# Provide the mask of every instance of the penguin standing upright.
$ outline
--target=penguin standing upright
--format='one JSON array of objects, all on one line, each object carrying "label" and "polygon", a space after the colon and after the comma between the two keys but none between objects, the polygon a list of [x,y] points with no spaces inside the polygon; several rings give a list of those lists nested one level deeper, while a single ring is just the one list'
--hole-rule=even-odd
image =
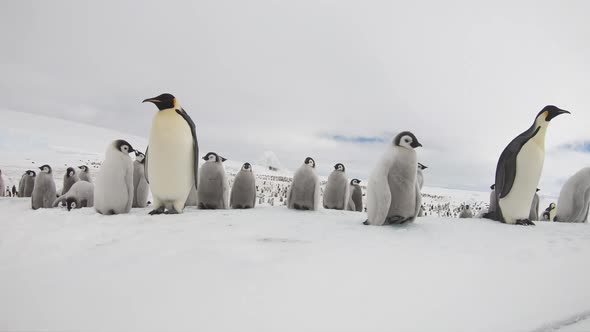
[{"label": "penguin standing upright", "polygon": [[320,181],[315,171],[316,163],[311,157],[307,157],[305,160],[303,165],[295,172],[287,197],[287,205],[289,209],[304,210],[318,210],[320,202]]},{"label": "penguin standing upright", "polygon": [[537,194],[540,190],[541,189],[537,188],[535,193],[534,196],[530,211],[529,218],[530,221],[535,221],[539,220],[539,209],[540,199],[538,194]]},{"label": "penguin standing upright", "polygon": [[555,216],[552,221],[560,222],[583,223],[587,222],[590,206],[590,167],[586,167],[577,172],[566,181],[560,192]]},{"label": "penguin standing upright", "polygon": [[363,196],[362,189],[360,185],[361,180],[357,179],[352,179],[350,182],[350,195],[348,205],[348,210],[352,211],[363,212]]},{"label": "penguin standing upright", "polygon": [[133,163],[134,167],[133,174],[133,179],[134,189],[133,202],[132,207],[137,208],[144,208],[147,206],[147,202],[149,193],[149,185],[145,176],[145,155],[139,151],[135,150],[136,159]]},{"label": "penguin standing upright", "polygon": [[29,177],[29,174],[27,170],[22,176],[19,182],[18,191],[18,196],[20,197],[24,197],[24,190],[26,179],[27,178]]},{"label": "penguin standing upright", "polygon": [[31,197],[33,192],[36,178],[36,172],[32,170],[28,170],[27,172],[29,176],[25,178],[24,185],[24,195],[21,197]]},{"label": "penguin standing upright", "polygon": [[63,185],[62,189],[61,194],[62,195],[68,192],[74,183],[76,183],[79,179],[76,173],[74,168],[70,167],[68,167],[66,171],[66,173],[63,179]]},{"label": "penguin standing upright", "polygon": [[323,201],[323,205],[325,209],[345,210],[347,207],[349,199],[350,191],[349,183],[345,173],[345,166],[338,162],[334,167],[334,169],[329,176],[327,182],[324,192]]},{"label": "penguin standing upright", "polygon": [[421,205],[421,197],[419,185],[417,181],[417,158],[415,149],[422,146],[414,134],[407,130],[398,134],[383,156],[370,176],[367,189],[367,208],[368,218],[364,224],[373,225],[402,224],[414,220],[418,216]]},{"label": "penguin standing upright", "polygon": [[84,181],[86,181],[92,183],[92,180],[88,166],[84,165],[82,165],[78,167],[80,169],[79,180]]},{"label": "penguin standing upright", "polygon": [[35,179],[35,182],[31,198],[32,205],[32,209],[36,210],[40,208],[51,208],[56,198],[56,186],[53,177],[52,167],[46,164],[38,168],[41,170]]},{"label": "penguin standing upright", "polygon": [[255,207],[256,199],[256,183],[251,164],[245,163],[240,171],[236,174],[231,191],[230,200],[230,207],[233,209],[246,209]]},{"label": "penguin standing upright", "polygon": [[490,201],[489,205],[488,212],[484,217],[489,218],[493,218],[497,209],[497,198],[495,190],[495,183],[490,186],[491,191],[490,196]]},{"label": "penguin standing upright", "polygon": [[417,181],[419,185],[419,188],[422,189],[424,183],[423,170],[427,169],[428,167],[420,163],[418,163],[417,177]]},{"label": "penguin standing upright", "polygon": [[197,187],[198,205],[198,209],[227,209],[229,205],[229,183],[222,163],[227,160],[226,159],[213,152],[209,152],[203,158],[206,162],[202,165],[201,170],[198,189]]},{"label": "penguin standing upright", "polygon": [[182,213],[192,187],[198,188],[198,173],[199,151],[195,125],[188,113],[181,107],[178,101],[173,95],[166,93],[157,97],[144,100],[143,102],[150,102],[155,104],[159,110],[154,117],[150,134],[148,149],[146,153],[145,165],[146,173],[154,201],[154,209],[149,213],[152,215],[165,213],[170,214]]},{"label": "penguin standing upright", "polygon": [[555,217],[556,211],[556,204],[554,203],[550,203],[549,207],[546,208],[542,215],[543,222],[544,221],[549,221],[553,222]]},{"label": "penguin standing upright", "polygon": [[135,151],[131,145],[126,140],[117,140],[108,145],[104,159],[97,176],[94,191],[94,206],[96,211],[104,215],[110,215],[127,213],[131,210],[133,199],[133,163],[128,154]]},{"label": "penguin standing upright", "polygon": [[530,128],[512,140],[502,153],[497,164],[495,181],[498,206],[492,219],[510,224],[527,225],[535,225],[529,218],[530,210],[535,191],[538,185],[544,163],[545,151],[545,137],[549,122],[556,117],[569,112],[551,105],[543,108],[537,115],[534,122]]}]

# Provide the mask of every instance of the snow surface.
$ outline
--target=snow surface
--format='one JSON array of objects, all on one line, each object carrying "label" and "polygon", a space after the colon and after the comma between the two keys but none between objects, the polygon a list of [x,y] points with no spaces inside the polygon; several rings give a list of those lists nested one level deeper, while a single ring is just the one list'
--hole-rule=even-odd
[{"label": "snow surface", "polygon": [[533,331],[590,310],[590,267],[590,229],[587,224],[538,223],[537,227],[517,227],[480,219],[422,218],[417,222],[403,227],[378,227],[362,225],[365,213],[335,211],[303,212],[274,207],[240,210],[207,211],[190,209],[180,216],[147,217],[147,209],[134,209],[131,214],[112,217],[99,215],[89,208],[68,213],[65,209],[29,210],[29,199],[2,198],[0,202],[0,313],[0,330],[23,331],[106,331],[119,330],[134,331],[189,330],[212,331]]}]

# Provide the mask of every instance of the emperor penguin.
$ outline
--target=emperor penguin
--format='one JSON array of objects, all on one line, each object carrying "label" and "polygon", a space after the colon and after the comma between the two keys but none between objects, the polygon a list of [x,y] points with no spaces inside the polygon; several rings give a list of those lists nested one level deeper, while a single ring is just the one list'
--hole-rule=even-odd
[{"label": "emperor penguin", "polygon": [[233,184],[230,197],[230,207],[233,209],[246,209],[255,207],[256,199],[256,188],[255,177],[252,171],[252,166],[248,163],[244,163],[240,171],[236,175]]},{"label": "emperor penguin", "polygon": [[206,162],[202,165],[201,170],[198,189],[197,187],[198,205],[198,209],[227,209],[229,205],[229,184],[223,164],[222,163],[227,160],[214,152],[208,152],[203,158]]},{"label": "emperor penguin", "polygon": [[459,218],[473,218],[473,214],[472,210],[471,210],[469,205],[466,205],[462,211],[461,212],[459,216]]},{"label": "emperor penguin", "polygon": [[502,153],[497,164],[495,181],[498,206],[492,219],[510,224],[525,225],[534,225],[529,216],[534,194],[539,182],[543,167],[545,154],[545,136],[550,121],[558,116],[569,112],[550,105],[543,108],[537,115],[531,127],[511,141]]},{"label": "emperor penguin", "polygon": [[132,207],[137,208],[144,208],[147,206],[147,202],[149,193],[149,185],[145,176],[145,155],[139,151],[135,151],[136,158],[132,165],[134,165],[133,172],[133,179],[134,191]]},{"label": "emperor penguin", "polygon": [[554,203],[550,203],[549,207],[547,207],[543,213],[542,218],[545,221],[549,221],[553,222],[556,214],[556,204]]},{"label": "emperor penguin", "polygon": [[318,210],[320,202],[320,180],[315,171],[316,163],[311,157],[307,157],[304,162],[304,163],[294,174],[291,186],[290,186],[287,197],[287,206],[289,209],[304,210]]},{"label": "emperor penguin", "polygon": [[85,207],[94,207],[94,185],[87,181],[78,181],[72,185],[69,191],[57,198],[52,207],[57,207],[61,203],[66,205],[68,212],[72,209],[77,209]]},{"label": "emperor penguin", "polygon": [[363,212],[363,196],[362,189],[360,185],[361,180],[357,179],[352,179],[350,182],[350,190],[349,188],[350,194],[348,204],[348,210],[352,211]]},{"label": "emperor penguin", "polygon": [[417,173],[418,171],[417,177],[417,181],[419,185],[420,190],[422,189],[424,181],[423,174],[423,170],[427,169],[428,167],[420,163],[418,163],[418,168]]},{"label": "emperor penguin", "polygon": [[133,199],[133,162],[128,154],[135,151],[131,145],[126,140],[116,140],[108,145],[103,162],[96,178],[94,192],[94,207],[97,212],[104,215],[110,215],[127,213],[131,210]]},{"label": "emperor penguin", "polygon": [[56,186],[54,180],[51,166],[46,164],[38,168],[41,170],[36,177],[32,194],[32,209],[36,210],[40,208],[51,208],[56,198]]},{"label": "emperor penguin", "polygon": [[347,208],[349,199],[350,191],[349,182],[345,172],[345,166],[341,163],[334,164],[334,169],[331,173],[328,178],[323,197],[323,206],[327,209],[344,210]]},{"label": "emperor penguin", "polygon": [[150,134],[148,149],[145,154],[145,171],[152,194],[154,208],[149,215],[182,213],[192,187],[198,188],[198,175],[199,151],[195,123],[173,95],[165,93],[157,97],[146,99],[142,102],[152,102],[159,110],[154,117]]},{"label": "emperor penguin", "polygon": [[26,172],[29,176],[24,179],[24,189],[22,198],[23,197],[31,197],[33,192],[34,187],[36,178],[37,175],[35,171],[31,170],[29,170]]},{"label": "emperor penguin", "polygon": [[563,186],[560,192],[555,217],[550,220],[558,222],[583,223],[588,222],[588,216],[590,205],[590,166],[582,169],[569,178]]},{"label": "emperor penguin", "polygon": [[1,169],[0,172],[0,197],[5,197],[6,193],[4,189],[5,187],[5,183],[3,177]]},{"label": "emperor penguin", "polygon": [[28,172],[25,172],[21,177],[20,181],[19,179],[18,192],[18,197],[24,197],[24,188],[26,180],[29,176]]},{"label": "emperor penguin", "polygon": [[61,195],[67,193],[74,183],[75,183],[80,180],[79,179],[78,175],[76,173],[75,169],[72,167],[68,167],[66,171],[66,173],[63,179],[63,185],[61,193]]},{"label": "emperor penguin", "polygon": [[82,165],[78,167],[80,169],[79,180],[84,181],[86,181],[92,183],[92,180],[88,166],[84,165]]},{"label": "emperor penguin", "polygon": [[413,221],[418,216],[421,205],[421,197],[419,185],[417,181],[417,158],[415,149],[422,146],[414,134],[406,130],[398,134],[387,148],[385,153],[370,176],[367,189],[367,208],[368,218],[364,225],[377,225],[400,224]]},{"label": "emperor penguin", "polygon": [[530,211],[529,218],[530,221],[535,221],[539,220],[539,207],[540,199],[538,194],[537,194],[540,190],[541,189],[537,188],[533,198],[533,200]]},{"label": "emperor penguin", "polygon": [[495,184],[492,184],[490,187],[491,191],[490,196],[490,200],[487,217],[491,217],[490,218],[495,215],[497,208],[497,198],[495,190]]}]

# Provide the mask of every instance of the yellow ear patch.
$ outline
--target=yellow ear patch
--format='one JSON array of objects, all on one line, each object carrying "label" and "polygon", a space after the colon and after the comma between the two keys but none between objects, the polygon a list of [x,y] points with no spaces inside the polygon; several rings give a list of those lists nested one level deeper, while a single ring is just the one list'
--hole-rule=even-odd
[{"label": "yellow ear patch", "polygon": [[548,115],[548,111],[544,111],[546,112],[543,112],[543,116],[545,120],[546,119]]},{"label": "yellow ear patch", "polygon": [[177,100],[174,96],[173,100],[173,104],[175,109],[177,109]]}]

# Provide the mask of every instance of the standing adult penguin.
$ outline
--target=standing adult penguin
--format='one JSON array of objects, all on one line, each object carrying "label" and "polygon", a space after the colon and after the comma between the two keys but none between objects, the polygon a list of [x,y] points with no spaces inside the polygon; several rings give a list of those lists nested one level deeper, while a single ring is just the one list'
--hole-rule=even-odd
[{"label": "standing adult penguin", "polygon": [[540,190],[538,187],[535,192],[529,215],[529,220],[534,221],[540,220],[539,219],[539,209],[540,199],[538,194],[537,194]]},{"label": "standing adult penguin", "polygon": [[46,164],[38,168],[41,170],[36,177],[32,194],[32,209],[36,210],[40,208],[51,208],[56,198],[56,186],[54,180],[51,166]]},{"label": "standing adult penguin", "polygon": [[423,170],[427,169],[428,167],[420,163],[418,163],[417,176],[417,181],[419,185],[420,190],[422,189],[424,181],[423,172]]},{"label": "standing adult penguin", "polygon": [[90,183],[92,183],[92,180],[88,166],[84,165],[82,165],[78,167],[80,169],[79,180],[86,181]]},{"label": "standing adult penguin", "polygon": [[229,205],[229,184],[223,164],[222,163],[227,160],[214,152],[209,152],[203,158],[206,162],[202,165],[198,189],[197,187],[198,205],[198,209],[227,209]]},{"label": "standing adult penguin", "polygon": [[147,206],[147,202],[149,193],[149,185],[145,176],[145,155],[139,151],[135,151],[136,158],[133,163],[134,167],[133,172],[133,181],[134,189],[133,202],[132,207],[137,208],[144,208]]},{"label": "standing adult penguin", "polygon": [[133,199],[133,162],[128,154],[135,151],[131,145],[126,140],[117,140],[108,145],[103,162],[97,176],[94,191],[94,206],[96,211],[104,215],[110,215],[127,213],[131,210]]},{"label": "standing adult penguin", "polygon": [[349,188],[350,194],[348,204],[348,210],[352,211],[363,212],[363,196],[362,189],[360,185],[361,180],[357,179],[352,179],[350,182],[350,190]]},{"label": "standing adult penguin", "polygon": [[563,186],[560,193],[555,216],[552,220],[558,222],[584,223],[588,221],[588,216],[590,205],[590,166],[582,169],[569,178]]},{"label": "standing adult penguin", "polygon": [[159,110],[154,117],[150,134],[148,150],[146,150],[145,166],[147,178],[152,192],[154,208],[149,215],[163,214],[173,214],[182,213],[192,187],[198,188],[198,175],[199,151],[195,125],[188,113],[181,107],[177,99],[171,94],[165,93],[156,97],[146,99],[142,102],[152,102]]},{"label": "standing adult penguin", "polygon": [[36,172],[32,170],[29,170],[26,172],[29,176],[24,179],[24,189],[22,198],[23,197],[31,197],[33,192],[36,179]]},{"label": "standing adult penguin", "polygon": [[345,167],[342,163],[337,163],[328,178],[323,197],[323,205],[325,209],[345,210],[348,204],[350,193],[349,183],[345,173]]},{"label": "standing adult penguin", "polygon": [[62,195],[68,192],[74,183],[75,183],[80,180],[79,179],[78,175],[76,173],[75,169],[72,167],[68,167],[64,176],[63,180],[63,184],[61,194]]},{"label": "standing adult penguin", "polygon": [[368,218],[364,224],[373,225],[402,224],[414,220],[418,216],[421,205],[421,197],[420,190],[417,180],[417,158],[415,149],[422,146],[414,134],[407,130],[398,134],[383,156],[370,176],[367,189],[367,208]]},{"label": "standing adult penguin", "polygon": [[510,224],[525,225],[535,225],[529,218],[530,209],[536,189],[538,185],[544,163],[545,151],[545,137],[550,120],[562,114],[571,113],[550,105],[543,108],[537,115],[531,127],[511,141],[501,154],[497,165],[495,181],[498,206],[492,218],[498,221]]},{"label": "standing adult penguin", "polygon": [[549,221],[553,222],[556,214],[556,204],[554,203],[550,203],[549,207],[547,207],[543,213],[542,218],[545,221]]},{"label": "standing adult penguin", "polygon": [[307,157],[304,162],[304,163],[295,173],[293,177],[292,183],[289,189],[287,197],[287,205],[289,209],[304,210],[318,210],[320,202],[320,181],[315,171],[316,163],[311,157]]},{"label": "standing adult penguin", "polygon": [[256,199],[256,188],[255,177],[253,173],[251,164],[245,163],[235,177],[232,188],[230,198],[230,207],[233,209],[247,209],[255,207]]}]

